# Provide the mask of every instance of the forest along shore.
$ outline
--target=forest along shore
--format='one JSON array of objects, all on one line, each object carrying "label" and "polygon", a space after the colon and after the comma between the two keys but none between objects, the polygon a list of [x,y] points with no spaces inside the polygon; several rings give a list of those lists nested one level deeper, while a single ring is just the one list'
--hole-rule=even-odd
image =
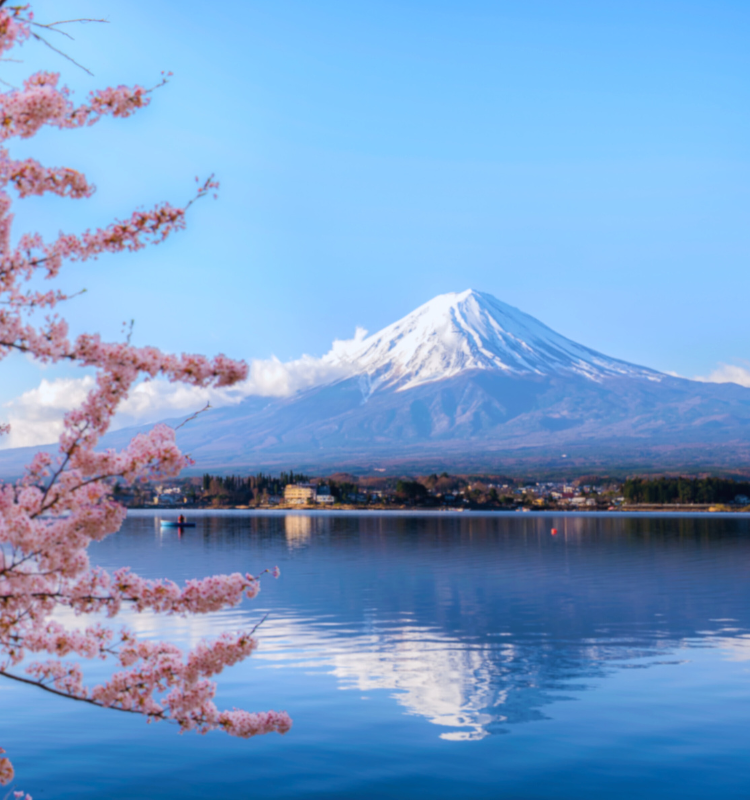
[{"label": "forest along shore", "polygon": [[316,477],[290,471],[274,475],[259,473],[255,475],[204,475],[136,486],[114,485],[114,496],[130,508],[184,509],[345,510],[452,510],[585,512],[606,511],[689,512],[750,511],[750,482],[743,479],[716,477],[653,476],[618,479],[607,476],[587,475],[571,480],[537,480],[499,475],[451,475],[446,472],[421,476],[357,475],[342,473]]}]

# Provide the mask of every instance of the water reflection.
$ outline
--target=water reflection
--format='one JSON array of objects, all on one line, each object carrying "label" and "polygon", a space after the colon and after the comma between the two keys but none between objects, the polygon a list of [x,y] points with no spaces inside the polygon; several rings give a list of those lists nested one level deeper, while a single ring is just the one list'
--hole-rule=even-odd
[{"label": "water reflection", "polygon": [[[514,724],[544,718],[552,703],[579,694],[619,670],[659,666],[678,671],[697,647],[719,650],[725,660],[750,660],[750,593],[745,575],[750,558],[746,520],[699,519],[487,517],[294,515],[206,515],[181,539],[161,537],[156,555],[144,536],[152,521],[144,515],[132,515],[123,533],[96,549],[100,563],[123,558],[140,570],[181,579],[215,571],[254,570],[280,562],[283,580],[264,583],[260,602],[209,617],[160,620],[145,614],[129,620],[144,635],[167,636],[191,645],[202,637],[251,625],[267,607],[273,614],[262,630],[262,645],[253,666],[333,675],[339,688],[360,694],[385,689],[405,712],[431,722],[442,740],[476,740],[511,729]],[[552,524],[561,532],[550,537]]]},{"label": "water reflection", "polygon": [[284,517],[284,525],[286,540],[290,549],[294,549],[305,545],[309,543],[312,533],[312,517],[305,515],[297,515],[289,514]]}]

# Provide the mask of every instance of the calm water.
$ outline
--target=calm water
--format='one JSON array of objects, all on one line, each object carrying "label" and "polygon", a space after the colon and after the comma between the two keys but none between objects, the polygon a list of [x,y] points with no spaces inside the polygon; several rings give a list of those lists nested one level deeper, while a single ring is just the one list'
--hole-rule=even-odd
[{"label": "calm water", "polygon": [[0,744],[12,754],[21,786],[38,798],[206,798],[210,797],[331,798],[662,798],[750,797],[750,523],[746,517],[562,517],[527,515],[332,515],[225,513],[195,515],[197,529],[161,533],[152,515],[135,512],[120,533],[94,548],[93,560],[107,568],[130,564],[143,576],[182,579],[218,572],[253,571],[279,564],[283,577],[264,580],[261,596],[234,611],[188,620],[129,615],[127,622],[147,637],[168,637],[180,644],[253,624],[268,610],[257,655],[219,677],[218,706],[289,710],[296,724],[290,733],[241,741],[220,734],[180,736],[174,727],[39,695],[37,690],[0,683]]}]

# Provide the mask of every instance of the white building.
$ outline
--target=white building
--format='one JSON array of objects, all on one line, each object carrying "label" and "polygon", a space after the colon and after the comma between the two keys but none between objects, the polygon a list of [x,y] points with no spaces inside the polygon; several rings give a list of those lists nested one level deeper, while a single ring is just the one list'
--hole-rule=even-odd
[{"label": "white building", "polygon": [[322,504],[331,504],[334,502],[334,498],[330,491],[329,487],[325,485],[319,485],[317,488],[317,492],[315,498],[317,503]]}]

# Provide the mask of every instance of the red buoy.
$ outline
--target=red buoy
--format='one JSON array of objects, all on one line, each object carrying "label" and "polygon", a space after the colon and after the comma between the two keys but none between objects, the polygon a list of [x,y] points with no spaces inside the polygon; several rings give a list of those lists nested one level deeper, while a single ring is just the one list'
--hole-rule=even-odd
[{"label": "red buoy", "polygon": [[556,528],[552,528],[551,531],[551,533],[553,536],[557,534],[557,532],[558,532]]}]

